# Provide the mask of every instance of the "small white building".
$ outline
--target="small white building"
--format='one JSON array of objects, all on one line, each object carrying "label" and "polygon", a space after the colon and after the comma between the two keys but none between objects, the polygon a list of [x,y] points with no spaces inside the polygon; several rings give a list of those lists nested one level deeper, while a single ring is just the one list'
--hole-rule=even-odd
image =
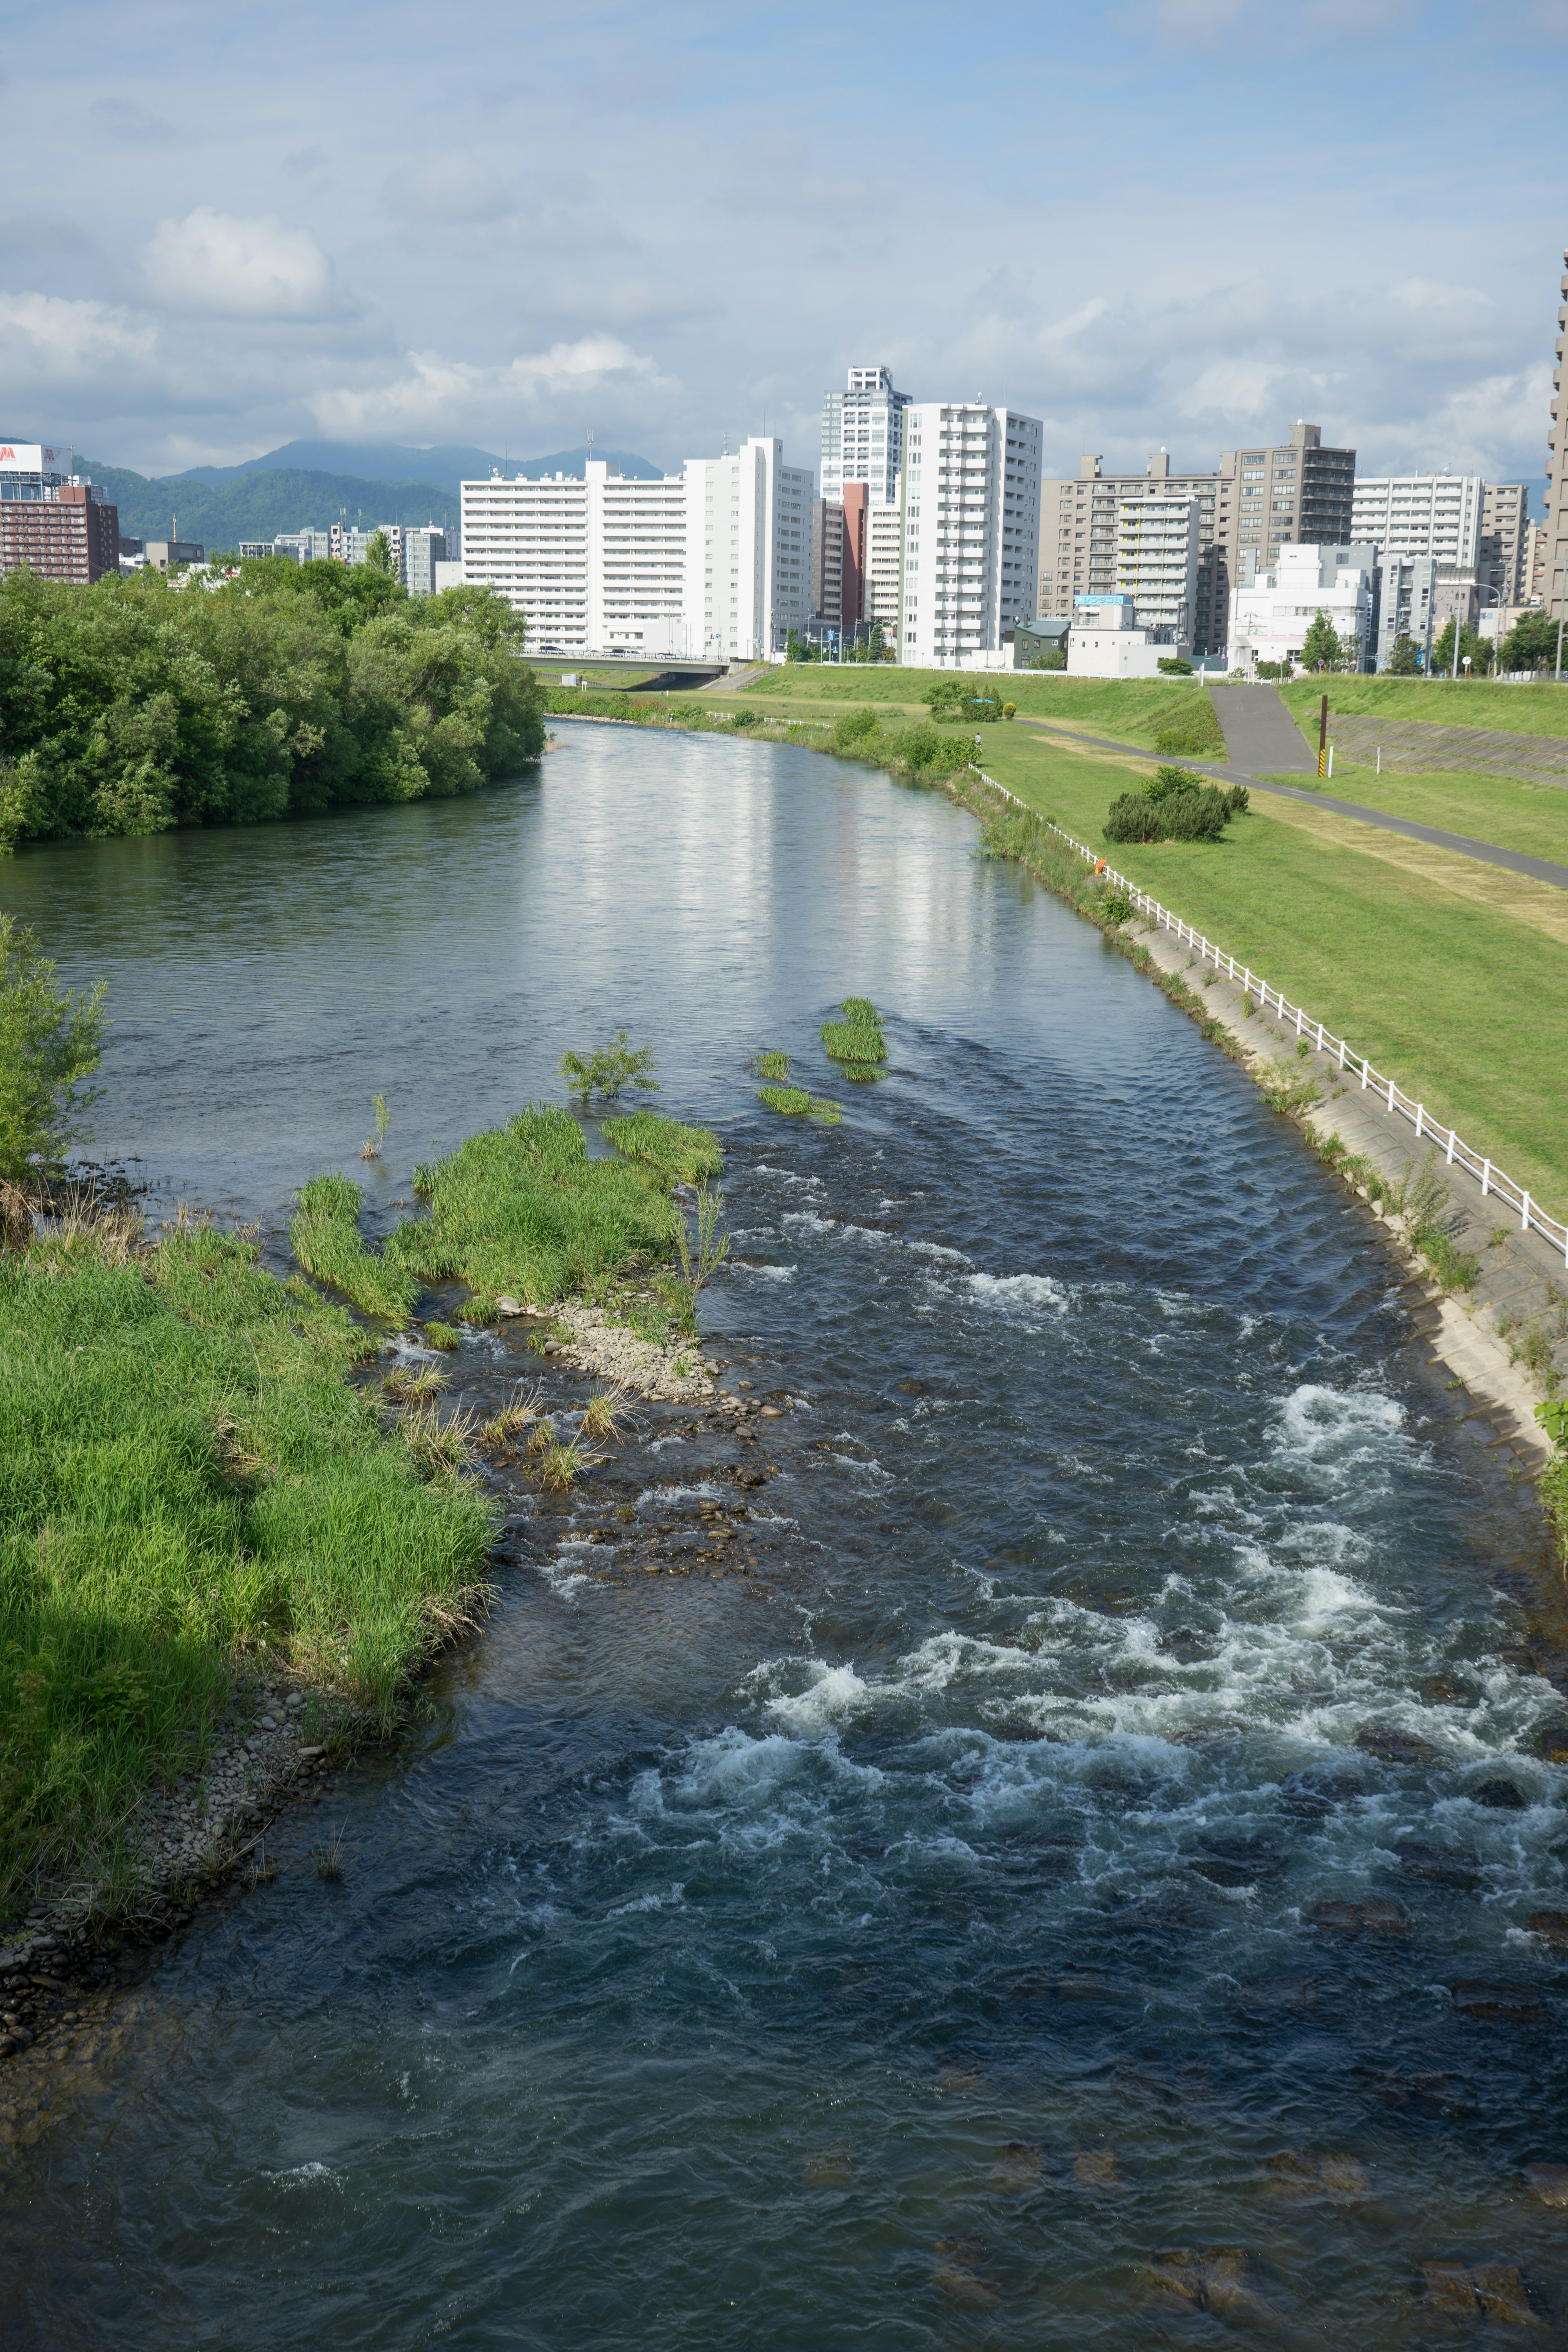
[{"label": "small white building", "polygon": [[1033,614],[1038,562],[1042,428],[1038,420],[976,403],[912,404],[904,413],[903,574],[899,658],[907,665],[938,667],[966,667],[975,655],[1001,652],[1004,630]]},{"label": "small white building", "polygon": [[1166,637],[1139,625],[1138,614],[1131,594],[1121,591],[1091,593],[1077,596],[1068,646],[1068,675],[1105,678],[1142,677],[1159,676],[1159,660],[1172,657],[1177,649]]},{"label": "small white building", "polygon": [[1372,625],[1373,582],[1370,571],[1359,564],[1339,562],[1337,550],[1293,543],[1280,548],[1274,565],[1249,577],[1244,564],[1244,578],[1231,596],[1229,650],[1232,668],[1254,672],[1258,662],[1299,661],[1307,634],[1319,612],[1326,614],[1342,644],[1349,641],[1357,647],[1356,667],[1364,664]]}]

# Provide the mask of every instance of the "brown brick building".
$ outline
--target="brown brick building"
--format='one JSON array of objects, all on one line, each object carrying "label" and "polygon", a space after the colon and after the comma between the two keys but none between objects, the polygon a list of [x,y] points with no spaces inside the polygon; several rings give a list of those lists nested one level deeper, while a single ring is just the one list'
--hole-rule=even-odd
[{"label": "brown brick building", "polygon": [[26,566],[43,578],[86,583],[119,571],[118,512],[116,507],[92,498],[88,485],[63,483],[36,497],[0,497],[0,574]]}]

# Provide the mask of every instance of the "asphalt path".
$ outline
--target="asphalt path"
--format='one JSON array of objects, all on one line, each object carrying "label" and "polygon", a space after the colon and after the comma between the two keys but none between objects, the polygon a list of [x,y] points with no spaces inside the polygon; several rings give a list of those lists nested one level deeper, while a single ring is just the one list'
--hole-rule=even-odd
[{"label": "asphalt path", "polygon": [[[1184,758],[1181,764],[1203,774],[1295,801],[1431,845],[1568,890],[1568,866],[1516,852],[1322,793],[1263,779],[1232,763],[1212,763]],[[1019,713],[1016,722],[1052,735],[1065,743],[1085,744],[1146,761],[1154,756],[1145,747],[1080,734]]]}]

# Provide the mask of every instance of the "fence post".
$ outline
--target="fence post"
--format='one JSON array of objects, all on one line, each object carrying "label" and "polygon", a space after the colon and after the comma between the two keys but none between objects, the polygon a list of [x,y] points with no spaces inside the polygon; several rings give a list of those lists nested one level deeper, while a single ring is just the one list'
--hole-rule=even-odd
[{"label": "fence post", "polygon": [[1361,1084],[1363,1090],[1367,1087],[1369,1080],[1369,1062],[1363,1055]]},{"label": "fence post", "polygon": [[1530,1194],[1526,1190],[1521,1196],[1521,1231],[1528,1233],[1530,1226]]},{"label": "fence post", "polygon": [[1418,1102],[1416,1111],[1415,1128],[1417,1140],[1421,1139],[1424,1132],[1424,1104]]},{"label": "fence post", "polygon": [[1347,1046],[1345,1039],[1339,1040],[1338,1066],[1341,1071],[1344,1069],[1346,1062]]},{"label": "fence post", "polygon": [[1388,1082],[1387,1108],[1392,1114],[1394,1110],[1395,1087],[1392,1076]]},{"label": "fence post", "polygon": [[1296,1009],[1296,1029],[1298,1037],[1301,1036],[1303,1026],[1303,1008],[1299,1005]]},{"label": "fence post", "polygon": [[1446,1158],[1447,1164],[1452,1165],[1454,1160],[1455,1141],[1455,1129],[1450,1126]]},{"label": "fence post", "polygon": [[1489,1159],[1483,1161],[1482,1181],[1482,1188],[1483,1198],[1489,1196],[1489,1187],[1491,1164]]}]

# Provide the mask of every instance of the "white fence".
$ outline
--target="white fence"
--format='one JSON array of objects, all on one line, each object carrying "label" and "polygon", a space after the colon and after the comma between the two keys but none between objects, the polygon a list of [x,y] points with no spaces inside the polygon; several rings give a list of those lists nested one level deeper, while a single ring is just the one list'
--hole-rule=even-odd
[{"label": "white fence", "polygon": [[[1338,1067],[1358,1080],[1361,1088],[1373,1093],[1389,1111],[1404,1116],[1414,1125],[1417,1140],[1428,1139],[1442,1150],[1446,1164],[1461,1166],[1479,1181],[1483,1197],[1495,1197],[1518,1214],[1521,1232],[1535,1231],[1560,1251],[1568,1265],[1568,1226],[1545,1214],[1524,1188],[1458,1138],[1455,1130],[1433,1122],[1422,1103],[1409,1097],[1350,1045],[1226,951],[1212,942],[1054,823],[1042,817],[1039,821],[1074,852],[1128,896],[1135,909],[1158,927],[1168,929],[1267,1010],[1273,1010],[1321,1052],[1335,1056]],[[1023,809],[1029,805],[982,771],[984,782]]]}]

